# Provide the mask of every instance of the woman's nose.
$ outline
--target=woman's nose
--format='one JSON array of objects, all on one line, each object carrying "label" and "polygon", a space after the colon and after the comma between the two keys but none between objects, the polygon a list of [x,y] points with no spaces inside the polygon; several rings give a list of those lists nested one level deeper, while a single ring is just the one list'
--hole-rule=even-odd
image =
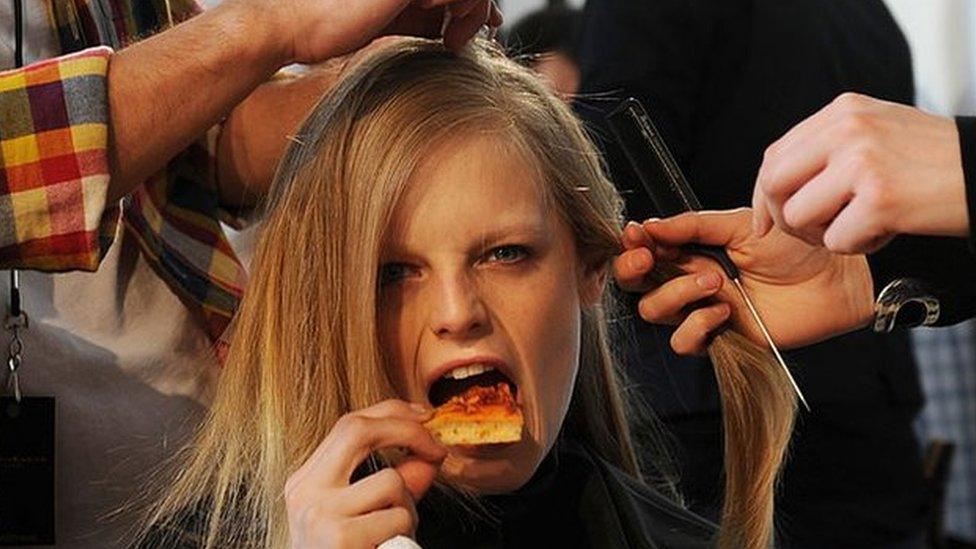
[{"label": "woman's nose", "polygon": [[469,337],[478,333],[486,328],[488,322],[486,309],[479,293],[476,284],[467,277],[457,276],[452,278],[439,281],[432,296],[430,323],[431,330],[439,337],[454,338],[460,338]]}]

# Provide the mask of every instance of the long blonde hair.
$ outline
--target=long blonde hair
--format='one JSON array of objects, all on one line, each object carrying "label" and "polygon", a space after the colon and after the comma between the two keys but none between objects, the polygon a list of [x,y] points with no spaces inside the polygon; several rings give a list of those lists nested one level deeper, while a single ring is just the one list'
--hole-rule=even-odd
[{"label": "long blonde hair", "polygon": [[[395,395],[381,356],[376,327],[378,261],[382,238],[395,206],[412,173],[432,143],[464,131],[498,131],[521,145],[539,167],[549,201],[571,227],[580,261],[594,268],[605,266],[617,250],[622,204],[611,183],[604,178],[599,159],[570,111],[533,76],[493,48],[478,44],[456,55],[434,41],[402,39],[373,51],[313,110],[282,162],[272,188],[268,216],[252,267],[251,281],[237,316],[234,336],[209,416],[150,520],[159,532],[173,529],[189,513],[206,513],[201,544],[207,547],[227,546],[284,547],[289,539],[282,493],[286,478],[305,461],[341,416]],[[612,360],[603,308],[599,306],[583,311],[580,373],[564,430],[597,455],[639,478],[641,474]]]},{"label": "long blonde hair", "polygon": [[[773,545],[775,525],[774,516],[776,487],[780,472],[785,462],[797,409],[797,399],[789,378],[776,361],[770,350],[759,347],[735,330],[728,328],[717,334],[708,345],[707,351],[713,365],[722,405],[724,449],[724,497],[718,545],[721,549],[767,549]],[[681,270],[671,265],[661,265],[651,275],[652,282],[659,284],[682,274]]]},{"label": "long blonde hair", "polygon": [[[252,267],[251,281],[237,316],[234,337],[208,418],[186,453],[148,521],[156,533],[185,532],[184,521],[191,515],[200,519],[198,544],[205,547],[285,547],[289,542],[283,492],[285,481],[310,455],[342,415],[396,395],[383,363],[376,327],[378,258],[385,229],[414,169],[434,143],[470,131],[497,132],[535,160],[547,201],[572,230],[579,259],[587,268],[604,268],[619,250],[622,202],[603,171],[600,158],[571,111],[532,74],[481,41],[456,54],[434,41],[399,38],[369,53],[314,109],[282,161],[272,188],[268,215]],[[630,412],[611,353],[607,314],[611,298],[607,288],[603,304],[583,310],[579,375],[563,430],[597,456],[639,479],[643,477],[630,431]]]}]

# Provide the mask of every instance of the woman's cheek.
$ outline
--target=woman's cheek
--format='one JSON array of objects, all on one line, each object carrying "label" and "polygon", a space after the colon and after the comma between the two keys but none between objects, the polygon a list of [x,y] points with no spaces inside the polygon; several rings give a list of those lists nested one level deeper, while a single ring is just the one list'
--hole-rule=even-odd
[{"label": "woman's cheek", "polygon": [[540,443],[551,444],[561,427],[571,399],[574,380],[578,369],[581,325],[579,303],[573,283],[559,283],[561,277],[553,276],[547,283],[537,285],[534,298],[523,302],[523,310],[535,312],[523,316],[522,333],[530,350],[527,354],[527,367],[531,372],[540,427],[543,431],[537,434]]}]

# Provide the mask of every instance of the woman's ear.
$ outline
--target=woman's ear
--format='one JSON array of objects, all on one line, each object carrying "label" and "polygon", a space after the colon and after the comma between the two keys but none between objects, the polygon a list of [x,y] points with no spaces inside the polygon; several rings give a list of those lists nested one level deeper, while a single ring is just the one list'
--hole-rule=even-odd
[{"label": "woman's ear", "polygon": [[580,296],[582,307],[587,308],[592,307],[600,303],[607,280],[609,269],[607,265],[603,264],[598,267],[593,267],[583,266],[583,272],[580,282]]}]

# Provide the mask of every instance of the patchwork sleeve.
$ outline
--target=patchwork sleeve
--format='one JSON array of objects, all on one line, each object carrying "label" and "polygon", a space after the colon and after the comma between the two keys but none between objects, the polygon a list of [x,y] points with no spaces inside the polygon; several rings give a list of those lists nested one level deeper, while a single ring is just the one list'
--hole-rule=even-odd
[{"label": "patchwork sleeve", "polygon": [[229,323],[241,298],[246,277],[244,269],[227,237],[224,226],[240,227],[243,222],[221,206],[217,189],[216,166],[216,145],[221,127],[216,126],[171,161],[164,170],[156,174],[124,200],[123,220],[126,230],[134,236],[148,261],[176,294],[200,313],[200,317],[212,339],[217,341]]},{"label": "patchwork sleeve", "polygon": [[[16,268],[47,271],[96,270],[117,234],[120,217],[140,245],[149,263],[190,308],[198,311],[215,341],[234,312],[242,290],[244,271],[224,233],[221,221],[233,224],[235,220],[219,206],[216,188],[214,148],[218,127],[179,154],[161,171],[120,202],[107,202],[110,175],[108,163],[109,141],[108,70],[112,49],[97,47],[0,73],[0,269]],[[174,0],[165,11],[121,3],[111,17],[120,42],[128,43],[165,23],[186,20],[201,11],[197,0]],[[87,42],[104,40],[99,27],[90,28]],[[80,26],[97,21],[93,14],[82,8]]]},{"label": "patchwork sleeve", "polygon": [[109,176],[107,152],[108,142],[108,104],[106,83],[110,48],[100,47],[36,63],[20,69],[0,72],[0,229],[0,268],[34,269],[48,271],[95,270],[115,236],[119,217],[119,206],[107,203]]}]

